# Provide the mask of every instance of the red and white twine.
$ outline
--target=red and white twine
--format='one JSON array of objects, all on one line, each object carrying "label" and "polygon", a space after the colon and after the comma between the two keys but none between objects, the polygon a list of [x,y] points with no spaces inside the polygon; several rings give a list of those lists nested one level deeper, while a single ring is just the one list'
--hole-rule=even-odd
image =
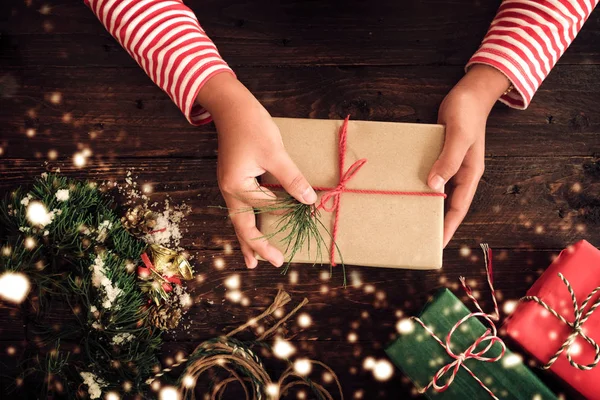
[{"label": "red and white twine", "polygon": [[[494,321],[499,321],[499,312],[493,284],[492,265],[492,251],[486,243],[481,245],[484,252],[487,280],[490,288],[494,306],[494,314],[488,314],[484,312],[468,286],[464,277],[459,278],[467,295],[473,302],[478,311],[468,314],[459,320],[446,335],[444,342],[420,319],[416,317],[411,318],[421,325],[426,332],[442,346],[453,360],[439,369],[427,386],[418,391],[424,394],[428,389],[432,388],[438,392],[443,392],[450,387],[461,367],[468,372],[471,376],[493,399],[498,400],[497,396],[464,364],[466,360],[471,359],[483,362],[495,362],[500,360],[506,352],[506,345],[497,335],[497,329]],[[456,354],[451,347],[451,338],[458,328],[470,318],[480,318],[488,324],[489,328],[462,353]],[[496,342],[501,346],[501,353],[495,357],[489,357],[485,355],[493,347]],[[448,373],[451,373],[443,385],[440,380]],[[477,350],[480,344],[488,343],[483,349]]]},{"label": "red and white twine", "polygon": [[[559,278],[561,279],[569,293],[573,307],[574,317],[573,323],[569,321],[537,296],[525,296],[520,300],[525,301],[533,301],[545,308],[548,312],[571,328],[571,332],[567,338],[556,352],[542,368],[545,369],[550,369],[564,351],[570,365],[580,370],[586,371],[597,367],[600,362],[600,345],[593,339],[586,334],[583,329],[583,325],[600,305],[600,297],[598,297],[589,309],[585,313],[584,311],[592,298],[600,291],[600,287],[596,287],[585,299],[581,305],[579,306],[575,293],[570,283],[562,273],[558,273]],[[588,364],[581,364],[574,361],[571,354],[571,349],[577,337],[580,337],[588,343],[594,348],[594,360]]]}]

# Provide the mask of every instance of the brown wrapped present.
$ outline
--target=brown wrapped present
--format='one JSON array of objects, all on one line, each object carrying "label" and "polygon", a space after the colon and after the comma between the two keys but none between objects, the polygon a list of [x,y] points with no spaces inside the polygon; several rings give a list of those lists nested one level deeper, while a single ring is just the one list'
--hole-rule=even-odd
[{"label": "brown wrapped present", "polygon": [[[315,259],[315,241],[295,254],[292,261],[301,263],[342,262],[346,264],[379,267],[423,269],[439,269],[442,263],[444,194],[432,191],[426,184],[428,173],[442,150],[444,138],[444,127],[439,125],[380,122],[274,118],[282,134],[284,144],[289,154],[319,195],[320,219],[324,226],[322,235],[329,243],[334,236],[336,246],[323,252],[323,260]],[[279,217],[271,214],[260,214],[259,227],[266,236],[277,231],[276,224]],[[264,174],[263,184],[278,184],[272,175]],[[284,251],[284,247],[277,238],[283,234],[278,234],[270,241]]]}]

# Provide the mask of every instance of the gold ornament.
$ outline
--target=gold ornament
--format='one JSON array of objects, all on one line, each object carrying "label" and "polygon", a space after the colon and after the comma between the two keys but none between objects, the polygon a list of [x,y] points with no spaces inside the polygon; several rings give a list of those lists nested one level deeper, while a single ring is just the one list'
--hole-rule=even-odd
[{"label": "gold ornament", "polygon": [[155,270],[160,274],[170,277],[174,276],[184,280],[189,280],[193,279],[193,272],[189,261],[181,254],[173,250],[157,244],[151,244],[149,247],[151,257]]},{"label": "gold ornament", "polygon": [[140,287],[143,292],[148,294],[154,302],[157,307],[162,303],[169,301],[169,292],[173,290],[171,284],[164,279],[159,277],[152,277],[147,279],[143,278],[147,281],[142,283],[141,282]]},{"label": "gold ornament", "polygon": [[173,285],[181,285],[181,280],[190,280],[194,278],[192,269],[190,264],[184,256],[178,252],[156,244],[152,244],[148,246],[146,253],[142,254],[142,259],[145,265],[138,267],[138,275],[144,282],[140,284],[140,288],[149,295],[157,306],[164,302],[168,302],[170,297],[170,293],[173,289]]}]

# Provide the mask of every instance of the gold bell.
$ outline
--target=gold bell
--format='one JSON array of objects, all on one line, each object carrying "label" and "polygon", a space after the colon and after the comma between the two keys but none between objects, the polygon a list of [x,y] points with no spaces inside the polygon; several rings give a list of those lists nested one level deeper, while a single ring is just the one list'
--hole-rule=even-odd
[{"label": "gold bell", "polygon": [[189,261],[182,255],[175,251],[160,245],[154,244],[150,244],[150,250],[153,263],[155,268],[158,273],[163,274],[167,272],[178,275],[185,280],[189,280],[193,279],[193,272]]},{"label": "gold bell", "polygon": [[172,264],[178,254],[176,251],[172,250],[160,245],[155,244],[151,244],[150,247],[151,256],[154,267],[157,272],[161,274],[169,270],[169,268]]},{"label": "gold bell", "polygon": [[179,272],[184,280],[189,280],[193,279],[193,272],[191,266],[189,262],[183,255],[179,254],[178,254],[175,260],[175,264],[177,265],[178,269]]}]

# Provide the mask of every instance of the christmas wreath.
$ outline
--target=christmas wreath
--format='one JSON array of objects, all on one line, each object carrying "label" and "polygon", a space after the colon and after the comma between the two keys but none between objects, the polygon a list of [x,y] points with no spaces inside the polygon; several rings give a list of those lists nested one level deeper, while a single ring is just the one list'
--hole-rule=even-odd
[{"label": "christmas wreath", "polygon": [[[238,382],[246,398],[266,398],[276,400],[298,387],[305,386],[320,400],[334,400],[328,389],[308,378],[313,365],[322,367],[335,383],[343,400],[341,386],[334,372],[322,362],[301,358],[292,364],[284,353],[277,356],[287,361],[288,366],[278,379],[272,379],[254,349],[271,349],[267,341],[279,332],[280,326],[306,304],[307,298],[255,340],[241,341],[233,337],[276,311],[290,301],[290,295],[280,290],[271,306],[262,313],[228,334],[204,341],[186,358],[169,367],[161,368],[157,356],[162,344],[161,332],[176,327],[181,319],[182,281],[194,278],[191,267],[184,255],[151,241],[154,234],[165,233],[164,219],[141,206],[127,210],[124,217],[119,218],[114,200],[98,189],[96,183],[72,180],[56,174],[44,174],[27,190],[20,188],[8,194],[0,206],[0,300],[11,301],[36,311],[32,323],[34,335],[30,341],[32,357],[24,359],[23,373],[16,383],[23,385],[26,380],[42,385],[43,393],[38,398],[88,398],[92,399],[153,398],[159,390],[163,398],[195,399],[196,383],[208,370],[223,370],[231,375],[220,380],[210,379],[207,388],[213,398],[222,397],[229,383]],[[47,315],[59,303],[66,304],[72,312],[61,316],[61,324],[56,324],[56,315]],[[174,378],[166,375],[179,365],[184,366],[183,373],[174,379],[176,386],[163,386],[159,378],[172,383]],[[40,347],[47,347],[45,359],[39,358]],[[276,338],[276,345],[286,342]]]},{"label": "christmas wreath", "polygon": [[[10,290],[3,292],[4,300],[20,302],[28,295],[30,281],[35,293],[29,296],[27,304],[37,311],[33,323],[35,328],[34,353],[43,345],[51,349],[44,360],[33,356],[26,361],[22,381],[36,374],[43,374],[44,390],[72,398],[74,393],[94,399],[112,391],[116,393],[143,394],[149,389],[145,382],[159,364],[156,355],[162,344],[161,330],[175,327],[182,314],[168,311],[170,293],[185,279],[191,279],[191,270],[187,260],[177,253],[158,245],[150,245],[132,235],[124,226],[131,227],[144,218],[132,212],[121,222],[113,199],[103,194],[94,182],[75,181],[56,174],[42,174],[27,192],[21,188],[9,193],[0,206],[0,274]],[[67,304],[73,313],[60,326],[50,323],[46,315],[57,301]]]}]

